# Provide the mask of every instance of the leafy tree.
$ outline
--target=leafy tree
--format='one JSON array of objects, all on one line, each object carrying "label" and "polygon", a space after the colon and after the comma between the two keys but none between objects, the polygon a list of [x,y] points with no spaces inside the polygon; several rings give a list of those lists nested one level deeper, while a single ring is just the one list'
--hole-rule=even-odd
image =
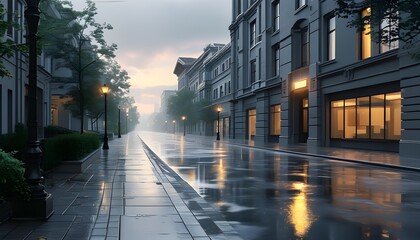
[{"label": "leafy tree", "polygon": [[189,122],[194,118],[195,113],[195,109],[193,101],[195,94],[194,92],[187,90],[183,90],[179,91],[168,99],[168,104],[167,113],[175,119],[181,119],[182,116],[186,116]]},{"label": "leafy tree", "polygon": [[[115,44],[108,45],[105,40],[103,35],[105,30],[111,30],[112,26],[106,23],[99,24],[95,20],[97,9],[94,2],[91,0],[86,1],[87,6],[81,11],[74,11],[71,1],[53,0],[51,1],[59,13],[59,17],[54,11],[48,11],[48,5],[50,1],[45,1],[41,4],[40,8],[45,10],[41,17],[41,19],[39,31],[46,53],[55,58],[63,60],[58,67],[66,67],[70,69],[76,77],[76,79],[55,79],[61,81],[72,83],[76,82],[78,87],[77,91],[71,91],[73,99],[71,103],[78,104],[78,109],[74,107],[72,109],[81,119],[80,133],[83,134],[83,126],[86,104],[90,100],[86,100],[86,96],[93,96],[85,94],[89,91],[89,85],[87,82],[93,79],[98,79],[96,74],[101,72],[104,66],[103,59],[110,59],[115,57],[114,51],[118,48]],[[90,85],[95,87],[95,84]]]},{"label": "leafy tree", "polygon": [[[336,9],[337,16],[344,18],[348,18],[355,15],[359,16],[363,9],[370,7],[372,11],[371,14],[361,17],[350,18],[348,26],[355,27],[360,31],[365,30],[366,26],[370,25],[375,27],[370,28],[371,34],[377,42],[388,43],[398,41],[400,40],[406,44],[406,48],[414,47],[420,40],[420,0],[336,0],[338,6]],[[417,50],[413,53],[416,57],[420,57],[420,47],[417,45]]]}]

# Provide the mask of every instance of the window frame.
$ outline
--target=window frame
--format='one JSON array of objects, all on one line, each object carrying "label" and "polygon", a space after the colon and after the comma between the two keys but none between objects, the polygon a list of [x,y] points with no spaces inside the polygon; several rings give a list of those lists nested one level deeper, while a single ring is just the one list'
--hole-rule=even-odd
[{"label": "window frame", "polygon": [[[336,59],[336,28],[336,19],[337,19],[335,15],[331,14],[329,15],[328,15],[326,19],[327,21],[327,34],[326,38],[327,42],[326,51],[326,59],[327,61],[331,61]],[[332,26],[331,21],[334,20],[334,26],[332,29],[331,24]]]},{"label": "window frame", "polygon": [[250,27],[250,47],[252,47],[256,45],[257,41],[257,28],[256,30],[257,25],[256,23],[256,19],[255,18],[252,22],[251,20]]}]

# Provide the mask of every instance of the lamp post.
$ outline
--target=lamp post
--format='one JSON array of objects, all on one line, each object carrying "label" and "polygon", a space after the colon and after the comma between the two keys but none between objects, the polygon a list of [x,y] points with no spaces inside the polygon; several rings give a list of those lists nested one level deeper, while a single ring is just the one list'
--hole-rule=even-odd
[{"label": "lamp post", "polygon": [[217,114],[218,112],[217,121],[217,136],[216,140],[220,140],[220,113],[222,110],[222,108],[221,107],[217,107]]},{"label": "lamp post", "polygon": [[183,124],[183,136],[185,136],[186,131],[185,127],[185,123],[186,117],[184,116],[182,116]]},{"label": "lamp post", "polygon": [[127,108],[126,117],[126,134],[128,134],[128,110]]},{"label": "lamp post", "polygon": [[167,133],[168,131],[168,126],[167,128],[168,124],[167,126],[168,121],[166,119],[165,122],[165,127],[164,132]]},{"label": "lamp post", "polygon": [[102,149],[106,150],[109,149],[108,141],[107,130],[107,95],[110,91],[109,87],[104,84],[100,89],[103,95],[104,95],[105,107],[105,125],[104,132],[103,145]]},{"label": "lamp post", "polygon": [[120,106],[118,106],[118,138],[121,138],[121,130],[120,115],[120,109],[121,111]]},{"label": "lamp post", "polygon": [[173,122],[173,132],[175,135],[175,125],[176,121],[175,120],[171,121]]},{"label": "lamp post", "polygon": [[24,156],[25,164],[25,171],[24,176],[30,188],[30,201],[22,201],[16,200],[12,202],[13,214],[13,219],[22,220],[47,220],[53,213],[53,200],[52,195],[46,192],[43,183],[44,179],[40,171],[40,165],[42,152],[40,149],[40,144],[37,133],[38,129],[37,114],[37,35],[39,20],[39,0],[26,0],[27,5],[24,14],[27,24],[27,42],[29,50],[28,89],[28,117],[27,124],[28,132],[27,145]]}]

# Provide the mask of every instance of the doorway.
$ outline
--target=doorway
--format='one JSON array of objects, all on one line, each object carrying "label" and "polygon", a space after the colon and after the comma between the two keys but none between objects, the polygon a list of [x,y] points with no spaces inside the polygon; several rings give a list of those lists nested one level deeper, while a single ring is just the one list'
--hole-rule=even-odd
[{"label": "doorway", "polygon": [[293,93],[292,104],[292,110],[293,112],[291,125],[293,130],[293,136],[292,143],[305,143],[307,142],[309,127],[309,111],[308,92],[306,88],[305,90],[297,91]]}]

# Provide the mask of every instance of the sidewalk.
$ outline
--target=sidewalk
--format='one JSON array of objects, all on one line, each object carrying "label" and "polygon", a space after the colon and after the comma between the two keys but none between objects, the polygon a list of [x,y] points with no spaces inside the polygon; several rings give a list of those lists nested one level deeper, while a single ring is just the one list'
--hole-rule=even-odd
[{"label": "sidewalk", "polygon": [[401,157],[398,153],[353,149],[326,147],[312,147],[305,144],[301,144],[289,146],[281,146],[277,143],[260,143],[252,141],[232,139],[221,139],[221,142],[240,146],[244,146],[293,154],[303,155],[313,157],[327,158],[327,159],[351,162],[371,165],[381,167],[387,167],[413,171],[420,171],[420,155],[418,159]]},{"label": "sidewalk", "polygon": [[[78,174],[51,173],[46,177],[46,190],[54,196],[54,215],[46,222],[25,222],[10,221],[0,224],[0,239],[37,239],[42,236],[49,240],[62,239],[104,239],[108,240],[155,239],[159,240],[172,239],[240,239],[237,234],[224,219],[188,186],[179,183],[177,177],[165,168],[157,157],[146,153],[140,140],[135,132],[109,142],[110,149],[106,151],[101,150],[101,155],[85,172]],[[149,160],[148,155],[154,159]]]}]

